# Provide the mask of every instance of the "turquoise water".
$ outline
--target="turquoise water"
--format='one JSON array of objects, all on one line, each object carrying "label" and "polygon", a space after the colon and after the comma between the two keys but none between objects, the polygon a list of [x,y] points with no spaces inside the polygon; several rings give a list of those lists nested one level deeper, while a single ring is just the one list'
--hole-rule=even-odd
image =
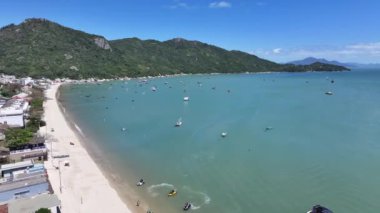
[{"label": "turquoise water", "polygon": [[[329,207],[335,212],[354,212],[379,213],[380,181],[380,71],[361,70],[341,73],[288,73],[225,75],[200,75],[152,79],[140,85],[139,80],[109,82],[101,84],[75,85],[62,87],[62,103],[86,136],[91,138],[89,144],[102,149],[107,162],[106,166],[120,182],[118,191],[125,194],[129,188],[155,212],[182,212],[181,208],[186,201],[191,201],[195,207],[194,212],[264,212],[268,213],[289,212],[306,212],[313,204],[321,204]],[[173,186],[178,190],[178,195],[170,199],[166,195]],[[141,188],[134,185],[141,176],[148,183]],[[175,128],[174,124],[181,117],[184,124],[179,128]],[[188,104],[183,101],[184,95],[190,97]],[[333,91],[333,96],[324,95],[325,91]],[[223,132],[228,132],[226,139],[219,136]],[[151,91],[152,86],[157,88],[156,92]],[[265,131],[266,127],[273,127],[270,131]]]}]

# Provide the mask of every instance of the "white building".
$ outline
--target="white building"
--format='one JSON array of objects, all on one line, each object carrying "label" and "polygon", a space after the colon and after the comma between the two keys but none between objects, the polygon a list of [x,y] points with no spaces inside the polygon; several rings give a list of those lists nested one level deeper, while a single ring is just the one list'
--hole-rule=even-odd
[{"label": "white building", "polygon": [[21,78],[20,80],[20,84],[25,85],[23,86],[27,85],[35,83],[34,82],[34,81],[31,77],[27,77],[25,78]]},{"label": "white building", "polygon": [[15,83],[16,81],[16,77],[13,75],[8,75],[0,74],[0,83],[4,84],[11,83]]},{"label": "white building", "polygon": [[11,213],[18,213],[35,212],[41,208],[45,208],[49,209],[51,213],[57,213],[61,212],[60,208],[61,204],[60,200],[58,198],[55,194],[43,194],[28,198],[24,198],[13,200],[12,201],[8,203],[8,212]]},{"label": "white building", "polygon": [[29,103],[26,101],[14,99],[7,101],[0,109],[0,123],[10,125],[8,126],[15,127],[23,127],[25,124],[24,115],[27,111],[29,108]]}]

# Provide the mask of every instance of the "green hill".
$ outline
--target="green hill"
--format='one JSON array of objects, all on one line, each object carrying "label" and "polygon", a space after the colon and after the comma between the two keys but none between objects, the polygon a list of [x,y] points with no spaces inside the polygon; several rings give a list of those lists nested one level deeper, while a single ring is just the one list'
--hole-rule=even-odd
[{"label": "green hill", "polygon": [[103,78],[110,78],[127,76],[132,77],[165,74],[192,73],[210,73],[214,72],[227,73],[275,71],[288,71],[292,72],[303,71],[337,71],[348,70],[344,67],[317,63],[305,66],[285,65],[278,64],[240,51],[228,51],[221,48],[196,41],[190,41],[178,38],[162,42],[154,40],[142,40],[134,38],[107,41],[104,37],[83,32],[65,27],[45,19],[28,19],[18,25],[10,24],[0,29],[0,72],[20,76],[44,77],[53,78],[59,77],[82,78],[94,77]]}]

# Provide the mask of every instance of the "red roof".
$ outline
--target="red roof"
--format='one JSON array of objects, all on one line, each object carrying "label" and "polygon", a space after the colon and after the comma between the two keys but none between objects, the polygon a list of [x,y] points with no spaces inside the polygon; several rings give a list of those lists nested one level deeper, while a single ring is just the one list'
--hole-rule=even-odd
[{"label": "red roof", "polygon": [[8,205],[6,204],[2,205],[0,205],[0,213],[8,213]]}]

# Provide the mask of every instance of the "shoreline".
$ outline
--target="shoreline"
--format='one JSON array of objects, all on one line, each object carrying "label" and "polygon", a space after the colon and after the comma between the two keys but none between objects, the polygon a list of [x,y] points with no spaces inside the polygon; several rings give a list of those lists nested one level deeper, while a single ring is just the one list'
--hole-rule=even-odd
[{"label": "shoreline", "polygon": [[[49,180],[55,193],[61,201],[61,207],[64,212],[91,212],[95,213],[110,212],[124,212],[126,213],[137,212],[137,209],[131,210],[130,203],[122,199],[109,178],[107,178],[103,171],[90,154],[83,137],[82,138],[67,119],[65,110],[58,101],[60,84],[53,84],[49,89],[44,92],[47,99],[44,103],[44,118],[47,124],[46,126],[40,128],[40,133],[47,136],[47,147],[50,152],[48,161],[44,162],[49,178]],[[64,153],[71,156],[67,158],[52,158],[53,155],[64,155]],[[64,166],[62,162],[69,161],[70,166]],[[74,141],[74,145],[69,144]]]},{"label": "shoreline", "polygon": [[[218,73],[220,72],[210,73],[185,73],[173,74],[163,75],[151,76],[129,77],[121,77],[112,79],[99,79],[95,78],[83,79],[66,79],[70,81],[65,81],[64,84],[83,84],[100,83],[114,81],[119,81],[140,80],[149,79],[170,78],[176,77],[191,76],[195,76],[202,75],[206,76],[208,75],[212,76],[217,75],[250,75],[263,74],[284,73],[292,74],[301,73],[332,73],[349,72],[353,70],[328,71],[310,71],[274,71],[252,72],[244,72],[232,73],[228,72],[224,73],[225,72]],[[61,79],[65,79],[67,78],[63,78]]]}]

